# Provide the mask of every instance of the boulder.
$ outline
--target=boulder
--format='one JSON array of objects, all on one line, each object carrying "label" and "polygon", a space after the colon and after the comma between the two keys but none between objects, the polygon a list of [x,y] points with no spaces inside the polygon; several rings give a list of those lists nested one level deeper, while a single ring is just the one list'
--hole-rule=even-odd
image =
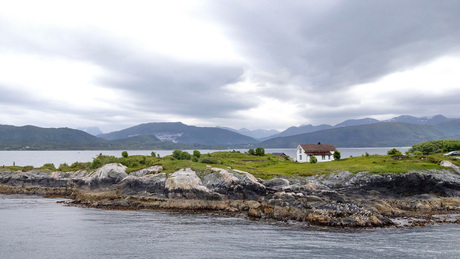
[{"label": "boulder", "polygon": [[111,164],[107,164],[100,168],[96,170],[89,175],[88,184],[90,188],[104,188],[118,183],[124,178],[128,176],[126,172],[125,172],[127,167],[119,163],[113,163]]},{"label": "boulder", "polygon": [[151,174],[140,177],[136,176],[130,175],[122,180],[118,185],[118,189],[123,193],[129,195],[150,195],[158,197],[165,197],[165,184],[167,177],[165,173],[161,173],[157,174]]},{"label": "boulder", "polygon": [[189,168],[185,169],[182,169],[172,174],[166,179],[165,186],[165,193],[168,198],[177,198],[196,199],[217,200],[221,199],[220,195],[211,191],[205,186],[203,184],[201,180],[194,171]]},{"label": "boulder", "polygon": [[132,172],[128,175],[133,176],[137,176],[139,177],[144,176],[150,174],[156,174],[163,170],[163,167],[159,165],[154,165],[156,166],[151,166],[147,168]]}]

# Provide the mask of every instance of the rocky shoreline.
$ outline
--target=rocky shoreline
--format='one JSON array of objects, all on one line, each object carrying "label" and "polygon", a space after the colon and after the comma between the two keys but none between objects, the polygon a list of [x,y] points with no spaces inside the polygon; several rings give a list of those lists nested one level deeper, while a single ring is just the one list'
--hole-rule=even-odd
[{"label": "rocky shoreline", "polygon": [[439,223],[460,223],[460,169],[444,161],[445,170],[434,170],[401,174],[371,174],[364,172],[353,174],[347,171],[312,177],[282,177],[269,180],[258,179],[249,173],[233,169],[210,168],[204,172],[196,172],[190,169],[183,169],[170,174],[164,173],[162,166],[155,166],[127,174],[124,166],[120,164],[109,164],[92,172],[83,171],[71,172],[46,172],[34,170],[26,172],[5,170],[0,171],[0,194],[32,194],[46,196],[56,196],[70,198],[73,205],[112,209],[151,209],[197,211],[210,211],[235,215],[243,215],[254,219],[298,222],[303,225],[348,228],[394,227],[408,227]]}]

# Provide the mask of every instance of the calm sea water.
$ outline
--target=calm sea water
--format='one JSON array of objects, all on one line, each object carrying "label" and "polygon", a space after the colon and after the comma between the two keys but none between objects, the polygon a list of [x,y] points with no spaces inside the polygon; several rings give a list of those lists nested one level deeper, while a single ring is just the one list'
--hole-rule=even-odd
[{"label": "calm sea water", "polygon": [[174,213],[150,210],[130,211],[101,210],[66,206],[56,202],[61,199],[50,199],[32,196],[14,195],[8,196],[0,195],[0,257],[5,259],[14,258],[310,258],[460,258],[460,225],[441,225],[422,228],[404,229],[334,230],[302,227],[298,225],[289,225],[207,214]]},{"label": "calm sea water", "polygon": [[[9,166],[14,165],[25,166],[30,165],[35,167],[39,167],[47,163],[52,163],[57,167],[63,163],[71,164],[75,162],[91,162],[98,154],[111,155],[121,157],[121,150],[116,150],[90,151],[86,150],[84,151],[0,151],[0,166],[4,165]],[[386,154],[390,147],[385,147],[383,148],[339,148],[343,158],[354,156],[360,156],[366,153],[373,154]],[[295,158],[296,149],[294,148],[288,149],[284,148],[282,149],[265,149],[266,153],[284,153],[293,158]],[[150,155],[152,151],[146,150],[133,150],[128,151],[129,155]],[[158,154],[163,156],[172,154],[172,150],[152,150]],[[200,150],[201,153],[210,153],[223,150]],[[404,152],[408,150],[408,147],[397,147],[400,151]],[[237,149],[237,151],[246,152],[248,149]],[[194,150],[187,150],[191,153]]]}]

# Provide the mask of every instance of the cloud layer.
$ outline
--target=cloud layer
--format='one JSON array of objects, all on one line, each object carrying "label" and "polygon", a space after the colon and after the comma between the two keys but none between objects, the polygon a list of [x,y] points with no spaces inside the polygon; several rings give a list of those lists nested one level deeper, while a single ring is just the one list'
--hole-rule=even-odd
[{"label": "cloud layer", "polygon": [[[455,117],[459,109],[460,85],[460,17],[460,1],[295,1],[191,1],[185,4],[142,1],[130,3],[103,1],[93,4],[85,0],[70,6],[51,0],[38,4],[32,1],[5,4],[0,13],[0,70],[0,107],[4,112],[0,117],[0,124],[77,127],[98,126],[105,132],[152,121],[175,121],[204,126],[228,126],[236,128],[275,128],[281,130],[290,126],[304,124],[338,123],[345,119],[369,117],[384,119],[395,115],[408,114],[418,116],[440,114]],[[23,10],[28,4],[35,12]]]}]

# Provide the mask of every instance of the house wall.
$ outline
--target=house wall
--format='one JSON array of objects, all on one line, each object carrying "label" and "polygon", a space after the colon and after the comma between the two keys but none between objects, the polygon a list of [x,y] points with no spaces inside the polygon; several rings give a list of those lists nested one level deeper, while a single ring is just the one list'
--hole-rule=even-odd
[{"label": "house wall", "polygon": [[[296,153],[296,161],[299,162],[303,163],[310,162],[310,156],[308,156],[300,146],[300,144],[297,148]],[[314,156],[316,157],[318,162],[329,161],[330,161],[334,160],[332,151],[330,156],[326,155],[323,159],[323,156]]]},{"label": "house wall", "polygon": [[307,154],[306,155],[304,151],[299,145],[296,152],[296,161],[299,162],[309,162],[309,158]]}]

